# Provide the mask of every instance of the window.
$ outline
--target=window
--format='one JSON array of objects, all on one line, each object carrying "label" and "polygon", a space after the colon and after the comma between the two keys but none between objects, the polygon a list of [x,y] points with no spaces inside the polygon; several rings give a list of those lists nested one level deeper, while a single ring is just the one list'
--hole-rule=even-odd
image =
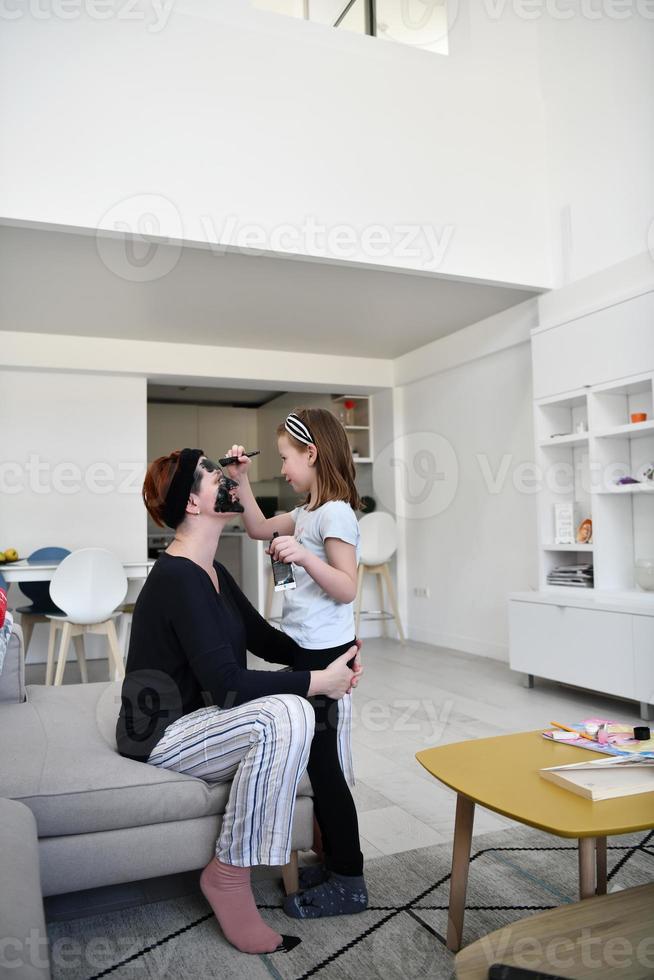
[{"label": "window", "polygon": [[251,0],[254,6],[260,9],[331,26],[340,30],[347,30],[409,45],[442,54],[448,54],[448,0]]}]

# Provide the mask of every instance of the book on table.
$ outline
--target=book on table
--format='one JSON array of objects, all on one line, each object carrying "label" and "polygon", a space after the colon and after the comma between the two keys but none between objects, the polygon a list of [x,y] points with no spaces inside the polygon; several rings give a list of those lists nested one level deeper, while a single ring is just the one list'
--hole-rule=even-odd
[{"label": "book on table", "polygon": [[563,788],[592,801],[598,801],[645,793],[654,791],[654,760],[642,756],[628,757],[624,756],[620,758],[608,758],[586,763],[577,763],[540,769],[539,773],[541,777]]}]

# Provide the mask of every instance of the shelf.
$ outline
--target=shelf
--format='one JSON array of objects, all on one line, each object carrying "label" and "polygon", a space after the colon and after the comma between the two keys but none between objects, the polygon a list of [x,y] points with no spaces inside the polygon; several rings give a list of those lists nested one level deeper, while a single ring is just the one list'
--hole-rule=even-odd
[{"label": "shelf", "polygon": [[571,597],[580,593],[593,595],[595,590],[593,586],[582,586],[560,585],[545,583],[543,588],[543,592],[553,594],[554,596]]},{"label": "shelf", "polygon": [[347,431],[369,431],[371,426],[358,425],[344,425],[343,428]]},{"label": "shelf", "polygon": [[593,386],[592,391],[594,394],[605,395],[614,395],[619,394],[630,395],[648,393],[652,392],[652,378],[650,374],[646,373],[628,380],[622,379],[607,383]]},{"label": "shelf", "polygon": [[594,549],[594,545],[587,543],[574,543],[572,544],[547,544],[542,546],[542,550],[550,552],[592,552]]},{"label": "shelf", "polygon": [[650,495],[654,495],[654,484],[652,487],[642,484],[630,484],[607,489],[590,491],[594,494],[609,496],[624,496],[636,494]]},{"label": "shelf", "polygon": [[654,420],[646,420],[648,421],[637,423],[630,423],[623,425],[612,427],[596,433],[596,438],[605,439],[627,437],[633,438],[654,436]]},{"label": "shelf", "polygon": [[509,600],[518,602],[539,603],[561,606],[577,606],[585,608],[600,609],[613,612],[625,612],[650,616],[654,614],[654,593],[631,590],[623,590],[611,592],[595,589],[549,588],[509,594]]},{"label": "shelf", "polygon": [[353,461],[355,464],[364,463],[372,463],[373,459],[370,457],[353,457]]},{"label": "shelf", "polygon": [[559,436],[555,436],[540,442],[540,448],[545,449],[552,447],[569,445],[570,446],[587,444],[589,440],[589,432],[575,433]]},{"label": "shelf", "polygon": [[553,406],[557,407],[574,408],[586,405],[588,389],[582,389],[574,392],[570,392],[560,395],[546,397],[535,402],[536,406],[541,407],[549,407]]}]

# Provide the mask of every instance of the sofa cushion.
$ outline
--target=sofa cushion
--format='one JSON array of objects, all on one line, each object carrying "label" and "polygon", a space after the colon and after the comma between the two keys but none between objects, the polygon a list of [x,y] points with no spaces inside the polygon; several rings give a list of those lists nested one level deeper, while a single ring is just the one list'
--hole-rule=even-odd
[{"label": "sofa cushion", "polygon": [[[231,784],[211,785],[199,779],[121,757],[116,750],[114,730],[120,704],[120,683],[64,685],[59,687],[28,686],[26,703],[0,706],[0,743],[5,748],[1,789],[5,796],[20,800],[32,810],[37,822],[39,837],[61,836],[148,825],[224,813]],[[311,791],[306,776],[299,792],[306,795]]]}]

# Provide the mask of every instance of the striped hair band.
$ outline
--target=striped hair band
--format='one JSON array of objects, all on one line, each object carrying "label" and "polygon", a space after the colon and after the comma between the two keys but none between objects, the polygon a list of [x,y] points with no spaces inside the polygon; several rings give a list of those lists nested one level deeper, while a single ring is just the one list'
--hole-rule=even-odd
[{"label": "striped hair band", "polygon": [[292,413],[285,419],[285,427],[286,431],[299,441],[307,445],[315,443],[306,425],[301,421],[297,415]]}]

